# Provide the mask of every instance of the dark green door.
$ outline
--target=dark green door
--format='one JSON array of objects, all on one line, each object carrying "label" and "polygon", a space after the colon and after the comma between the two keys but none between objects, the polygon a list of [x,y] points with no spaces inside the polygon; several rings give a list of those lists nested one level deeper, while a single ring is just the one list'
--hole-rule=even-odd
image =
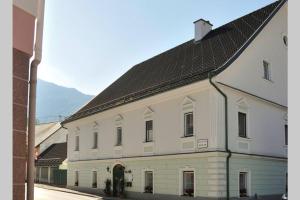
[{"label": "dark green door", "polygon": [[116,165],[113,169],[113,195],[117,197],[118,197],[123,193],[124,187],[124,167],[118,164],[119,165]]}]

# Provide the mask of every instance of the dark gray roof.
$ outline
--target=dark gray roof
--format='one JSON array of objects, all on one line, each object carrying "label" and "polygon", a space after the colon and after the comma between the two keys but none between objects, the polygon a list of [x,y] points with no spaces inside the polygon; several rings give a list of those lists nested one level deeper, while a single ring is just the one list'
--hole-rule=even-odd
[{"label": "dark gray roof", "polygon": [[67,157],[67,144],[66,142],[64,143],[59,143],[53,144],[49,147],[42,153],[40,154],[35,162],[35,165],[38,166],[57,166],[61,164]]},{"label": "dark gray roof", "polygon": [[241,53],[285,2],[284,0],[280,0],[226,24],[210,31],[203,39],[195,43],[193,39],[147,60],[134,66],[82,108],[70,117],[66,119],[63,123],[71,121],[90,115],[121,105],[131,102],[159,93],[185,85],[208,78],[208,73],[213,70],[225,65],[227,66]]}]

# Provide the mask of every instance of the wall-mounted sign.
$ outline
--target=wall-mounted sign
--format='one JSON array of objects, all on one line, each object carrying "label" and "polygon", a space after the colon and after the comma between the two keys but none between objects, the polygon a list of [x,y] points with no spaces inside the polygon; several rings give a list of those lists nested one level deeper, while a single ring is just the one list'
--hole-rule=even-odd
[{"label": "wall-mounted sign", "polygon": [[205,148],[209,147],[208,146],[208,139],[198,139],[197,141],[197,145],[198,149]]}]

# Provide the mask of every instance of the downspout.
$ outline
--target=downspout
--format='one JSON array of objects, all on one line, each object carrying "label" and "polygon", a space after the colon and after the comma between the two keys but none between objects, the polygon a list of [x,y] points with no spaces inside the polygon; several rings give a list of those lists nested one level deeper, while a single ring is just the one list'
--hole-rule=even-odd
[{"label": "downspout", "polygon": [[228,108],[227,95],[219,88],[216,85],[212,80],[213,74],[214,71],[210,71],[208,75],[209,79],[209,83],[224,97],[225,115],[225,151],[227,152],[226,161],[226,199],[228,200],[230,199],[230,195],[229,173],[229,160],[231,156],[231,151],[228,147]]},{"label": "downspout", "polygon": [[44,9],[44,0],[38,0],[37,14],[36,21],[35,43],[34,50],[34,58],[30,65],[30,69],[29,92],[29,110],[28,117],[28,145],[27,168],[27,200],[34,200],[34,184],[35,164],[34,166],[35,158],[35,151],[34,153],[35,145],[35,126],[36,116],[35,118],[36,112],[36,94],[37,72],[37,68],[41,61],[42,57],[42,47],[43,31]]}]

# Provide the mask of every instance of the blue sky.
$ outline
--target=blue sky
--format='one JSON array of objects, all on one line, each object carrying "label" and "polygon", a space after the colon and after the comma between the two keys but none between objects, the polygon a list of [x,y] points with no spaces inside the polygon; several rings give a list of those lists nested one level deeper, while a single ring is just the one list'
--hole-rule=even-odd
[{"label": "blue sky", "polygon": [[194,30],[193,22],[199,18],[203,18],[210,21],[215,28],[275,1],[272,0],[157,0],[48,0],[45,6],[44,34],[42,62],[39,67],[38,78],[67,87],[73,87],[84,93],[95,95],[99,93],[134,65],[176,46],[193,38]]}]

